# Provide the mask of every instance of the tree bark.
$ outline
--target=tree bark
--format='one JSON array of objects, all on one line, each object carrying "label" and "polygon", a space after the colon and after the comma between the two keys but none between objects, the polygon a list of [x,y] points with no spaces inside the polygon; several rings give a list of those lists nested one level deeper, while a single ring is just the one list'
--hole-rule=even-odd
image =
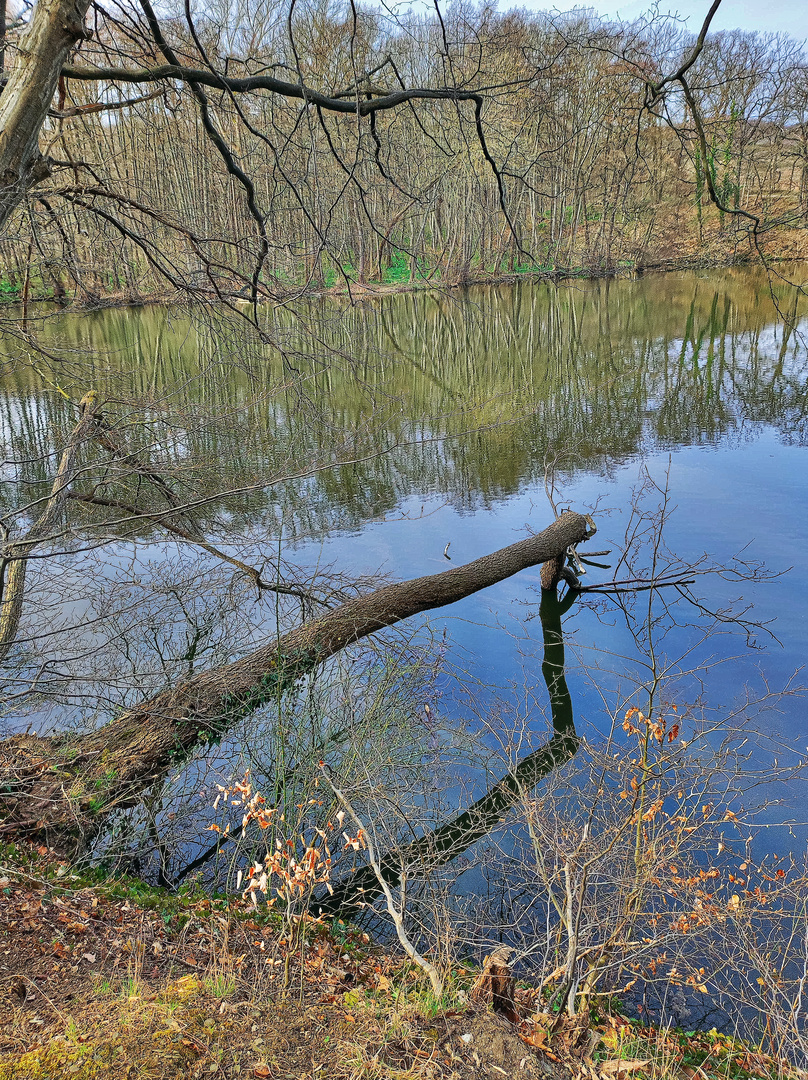
[{"label": "tree bark", "polygon": [[469,1001],[485,1006],[491,1004],[495,1013],[505,1016],[511,1023],[520,1024],[521,1017],[515,1001],[515,981],[508,962],[514,950],[511,946],[501,946],[485,958],[483,969],[477,978],[469,994]]},{"label": "tree bark", "polygon": [[88,34],[83,24],[90,0],[37,0],[30,25],[23,37],[11,73],[0,97],[0,234],[4,230],[10,216],[32,186],[46,178],[50,173],[49,163],[39,151],[39,135],[53,98],[62,67],[72,47]]},{"label": "tree bark", "polygon": [[594,534],[592,519],[567,511],[542,532],[458,568],[386,587],[352,600],[318,618],[309,621],[233,663],[197,675],[131,709],[97,731],[78,738],[15,736],[0,743],[0,834],[38,837],[65,851],[78,849],[102,829],[113,812],[136,804],[140,795],[202,744],[218,741],[236,720],[277,699],[302,676],[355,641],[416,614],[446,606],[553,557]]}]

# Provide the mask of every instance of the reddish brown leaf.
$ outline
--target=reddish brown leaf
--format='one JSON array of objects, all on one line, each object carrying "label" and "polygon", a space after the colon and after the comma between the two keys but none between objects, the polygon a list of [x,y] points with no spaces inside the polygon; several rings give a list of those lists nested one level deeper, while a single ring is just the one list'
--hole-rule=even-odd
[{"label": "reddish brown leaf", "polygon": [[521,1037],[524,1042],[529,1045],[536,1048],[544,1048],[547,1044],[547,1032],[538,1030],[526,1035],[522,1033]]}]

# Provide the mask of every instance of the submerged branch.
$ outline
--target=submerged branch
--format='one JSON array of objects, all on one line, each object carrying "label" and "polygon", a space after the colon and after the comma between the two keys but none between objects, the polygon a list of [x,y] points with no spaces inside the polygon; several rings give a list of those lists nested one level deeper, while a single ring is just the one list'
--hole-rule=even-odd
[{"label": "submerged branch", "polygon": [[365,866],[333,888],[333,894],[323,896],[317,905],[324,915],[345,915],[375,901],[382,893],[381,877],[390,885],[396,885],[403,870],[413,876],[422,876],[460,856],[474,843],[486,835],[543,779],[573,757],[580,743],[575,730],[572,702],[565,675],[565,657],[561,616],[574,604],[575,594],[571,591],[559,602],[555,588],[543,591],[540,609],[544,647],[542,672],[549,695],[554,735],[546,744],[524,758],[483,796],[457,817],[409,844],[392,850],[380,860],[378,866]]}]

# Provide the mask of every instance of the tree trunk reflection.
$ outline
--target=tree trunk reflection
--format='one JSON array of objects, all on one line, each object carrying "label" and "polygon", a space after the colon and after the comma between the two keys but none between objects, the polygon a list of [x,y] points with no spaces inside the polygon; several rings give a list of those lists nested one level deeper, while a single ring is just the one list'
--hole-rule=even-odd
[{"label": "tree trunk reflection", "polygon": [[[496,827],[509,811],[543,779],[574,756],[580,743],[575,731],[572,701],[565,675],[565,650],[561,618],[574,604],[577,594],[570,590],[560,600],[556,588],[542,591],[540,610],[544,646],[542,672],[548,692],[554,733],[546,744],[524,758],[483,796],[457,817],[408,845],[390,852],[381,862],[382,873],[391,884],[397,884],[403,867],[409,876],[424,874],[453,860]],[[324,896],[318,906],[327,915],[344,915],[362,904],[372,903],[381,893],[381,888],[372,868],[366,865],[341,884],[335,886],[333,894]]]}]

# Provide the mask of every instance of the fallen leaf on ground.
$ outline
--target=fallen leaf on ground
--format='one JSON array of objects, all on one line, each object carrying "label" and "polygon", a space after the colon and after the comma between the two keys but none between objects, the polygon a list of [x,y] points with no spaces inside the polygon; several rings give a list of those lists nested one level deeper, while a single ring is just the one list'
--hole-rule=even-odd
[{"label": "fallen leaf on ground", "polygon": [[536,1031],[526,1035],[521,1035],[522,1040],[527,1044],[534,1047],[539,1048],[543,1047],[547,1045],[547,1032],[543,1031]]}]

